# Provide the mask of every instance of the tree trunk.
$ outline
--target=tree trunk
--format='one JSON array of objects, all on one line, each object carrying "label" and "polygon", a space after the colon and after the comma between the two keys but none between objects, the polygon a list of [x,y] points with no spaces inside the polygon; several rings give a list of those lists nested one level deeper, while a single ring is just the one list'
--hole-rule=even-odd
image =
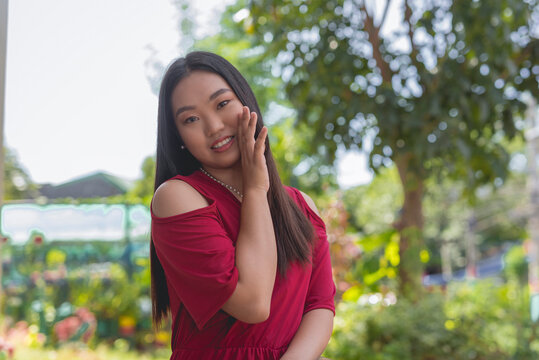
[{"label": "tree trunk", "polygon": [[397,159],[396,163],[399,173],[404,192],[404,203],[401,211],[401,215],[396,227],[400,234],[400,240],[399,249],[400,261],[398,277],[400,294],[412,300],[420,298],[423,289],[422,285],[423,263],[421,262],[420,253],[423,247],[423,239],[422,235],[423,225],[423,220],[422,203],[424,182],[422,176],[412,171],[410,167],[410,157],[405,155]]}]

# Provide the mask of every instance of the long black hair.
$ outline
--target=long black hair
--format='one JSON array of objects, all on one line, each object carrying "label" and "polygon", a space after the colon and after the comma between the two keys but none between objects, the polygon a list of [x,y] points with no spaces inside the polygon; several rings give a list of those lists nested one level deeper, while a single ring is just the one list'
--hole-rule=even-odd
[{"label": "long black hair", "polygon": [[[237,69],[225,59],[213,53],[197,51],[190,53],[184,58],[177,59],[169,66],[162,81],[159,96],[155,185],[154,191],[165,181],[176,175],[189,175],[200,167],[200,163],[186,150],[180,151],[183,142],[174,122],[171,101],[171,95],[178,83],[193,71],[198,70],[207,71],[221,76],[228,84],[241,102],[258,115],[255,133],[255,139],[263,126],[262,116],[254,94],[247,82]],[[311,247],[314,236],[314,231],[311,223],[288,194],[281,182],[270,148],[268,139],[265,141],[265,156],[270,185],[267,196],[273,222],[277,245],[279,275],[285,276],[288,265],[293,262],[305,263],[310,261]],[[159,325],[170,309],[168,290],[164,271],[156,253],[152,239],[150,244],[152,316],[155,326]]]}]

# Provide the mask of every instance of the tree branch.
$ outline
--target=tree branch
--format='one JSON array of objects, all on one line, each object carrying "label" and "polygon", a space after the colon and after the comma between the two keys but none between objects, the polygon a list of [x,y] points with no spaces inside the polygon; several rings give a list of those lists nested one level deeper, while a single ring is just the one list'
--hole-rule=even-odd
[{"label": "tree branch", "polygon": [[[418,60],[418,56],[419,52],[417,47],[414,41],[414,31],[413,26],[411,21],[412,11],[411,6],[410,8],[409,0],[405,0],[404,4],[405,8],[404,17],[405,21],[408,25],[408,35],[410,39],[411,50],[410,57],[412,63],[416,68],[419,75],[420,69],[424,71],[424,65]],[[426,89],[426,85],[422,83],[420,78],[418,82],[421,87],[424,94]]]},{"label": "tree branch", "polygon": [[366,9],[365,2],[362,2],[359,6],[365,15],[365,28],[368,34],[369,41],[372,47],[373,51],[373,56],[379,68],[380,68],[383,81],[387,83],[391,83],[392,73],[388,63],[384,60],[380,51],[380,45],[379,28],[374,25],[373,17],[370,16]]},{"label": "tree branch", "polygon": [[417,61],[418,50],[415,44],[413,39],[414,37],[414,32],[413,27],[411,21],[412,10],[409,4],[409,0],[405,0],[404,5],[405,6],[404,19],[408,26],[408,35],[410,39],[411,52],[410,56],[413,63],[416,67],[418,71],[420,66],[418,59]]},{"label": "tree branch", "polygon": [[366,4],[367,0],[360,0],[359,2],[360,4],[360,8],[362,8],[367,16],[370,17],[372,17],[372,15],[368,12]]},{"label": "tree branch", "polygon": [[387,16],[388,11],[390,4],[392,0],[387,0],[386,3],[386,5],[381,19],[377,27],[378,27],[379,31],[381,29],[384,23]]}]

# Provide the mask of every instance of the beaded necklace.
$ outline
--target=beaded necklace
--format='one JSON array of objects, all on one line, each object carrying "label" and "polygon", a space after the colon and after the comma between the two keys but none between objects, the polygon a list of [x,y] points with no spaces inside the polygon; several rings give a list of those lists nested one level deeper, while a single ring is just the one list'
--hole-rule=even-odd
[{"label": "beaded necklace", "polygon": [[236,194],[241,198],[243,198],[243,194],[240,191],[233,187],[219,180],[213,176],[204,169],[201,167],[200,166],[200,170],[211,179],[213,180],[222,186]]}]

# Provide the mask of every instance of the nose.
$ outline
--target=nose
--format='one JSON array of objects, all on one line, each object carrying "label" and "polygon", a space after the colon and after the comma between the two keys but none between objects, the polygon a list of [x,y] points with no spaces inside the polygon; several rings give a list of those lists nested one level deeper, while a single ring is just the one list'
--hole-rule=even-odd
[{"label": "nose", "polygon": [[221,118],[216,114],[211,114],[206,117],[205,126],[205,132],[208,137],[211,137],[218,133],[224,128],[224,124]]}]

